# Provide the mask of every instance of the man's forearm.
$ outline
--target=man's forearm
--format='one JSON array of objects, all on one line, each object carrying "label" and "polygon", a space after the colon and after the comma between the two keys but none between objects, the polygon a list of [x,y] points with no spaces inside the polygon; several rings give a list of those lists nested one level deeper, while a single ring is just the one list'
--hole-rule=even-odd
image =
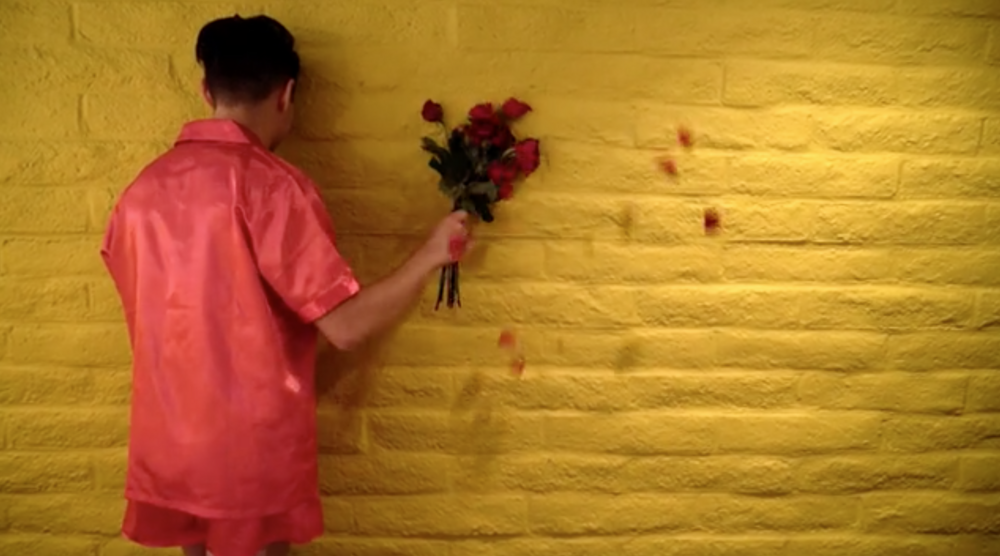
[{"label": "man's forearm", "polygon": [[363,288],[353,297],[317,321],[316,325],[323,335],[338,349],[349,350],[385,330],[398,321],[415,302],[423,291],[433,268],[418,254],[411,257],[393,273],[370,286]]}]

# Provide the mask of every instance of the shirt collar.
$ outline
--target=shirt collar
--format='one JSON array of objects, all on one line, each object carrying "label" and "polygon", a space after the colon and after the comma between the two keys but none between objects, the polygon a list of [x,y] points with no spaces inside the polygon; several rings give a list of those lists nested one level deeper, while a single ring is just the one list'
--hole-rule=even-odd
[{"label": "shirt collar", "polygon": [[227,119],[202,119],[189,122],[183,126],[175,144],[190,142],[219,142],[243,144],[249,144],[263,147],[262,142],[252,131],[235,121]]}]

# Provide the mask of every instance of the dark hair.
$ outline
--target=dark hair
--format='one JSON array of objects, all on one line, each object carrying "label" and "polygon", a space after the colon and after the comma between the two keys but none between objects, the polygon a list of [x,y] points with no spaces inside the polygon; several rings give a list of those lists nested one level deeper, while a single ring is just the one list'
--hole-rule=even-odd
[{"label": "dark hair", "polygon": [[246,18],[235,15],[209,22],[199,31],[196,48],[196,59],[204,68],[207,87],[216,101],[232,104],[260,102],[289,81],[298,78],[300,67],[299,57],[294,48],[294,38],[288,30],[276,20],[262,15]]}]

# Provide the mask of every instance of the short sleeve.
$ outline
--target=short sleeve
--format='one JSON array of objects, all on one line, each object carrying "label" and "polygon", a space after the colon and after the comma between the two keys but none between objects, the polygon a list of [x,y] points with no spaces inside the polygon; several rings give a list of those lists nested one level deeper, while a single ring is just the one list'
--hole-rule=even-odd
[{"label": "short sleeve", "polygon": [[281,176],[260,187],[249,186],[245,194],[243,211],[246,227],[261,276],[292,310],[305,322],[315,321],[357,293],[360,289],[351,267],[336,248],[333,226],[316,186],[310,180],[296,176]]}]

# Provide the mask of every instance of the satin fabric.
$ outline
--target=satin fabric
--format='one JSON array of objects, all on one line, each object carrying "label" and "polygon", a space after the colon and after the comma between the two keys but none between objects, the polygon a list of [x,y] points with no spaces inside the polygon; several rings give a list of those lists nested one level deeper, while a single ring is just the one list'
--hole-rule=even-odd
[{"label": "satin fabric", "polygon": [[286,513],[305,505],[319,512],[314,377],[317,332],[312,322],[355,294],[359,288],[350,267],[336,249],[334,229],[315,185],[302,173],[267,150],[249,130],[232,121],[216,119],[186,123],[173,147],[145,168],[121,195],[109,221],[101,253],[121,298],[133,351],[133,376],[130,440],[125,495],[132,502],[180,511],[204,519],[255,519]]}]

